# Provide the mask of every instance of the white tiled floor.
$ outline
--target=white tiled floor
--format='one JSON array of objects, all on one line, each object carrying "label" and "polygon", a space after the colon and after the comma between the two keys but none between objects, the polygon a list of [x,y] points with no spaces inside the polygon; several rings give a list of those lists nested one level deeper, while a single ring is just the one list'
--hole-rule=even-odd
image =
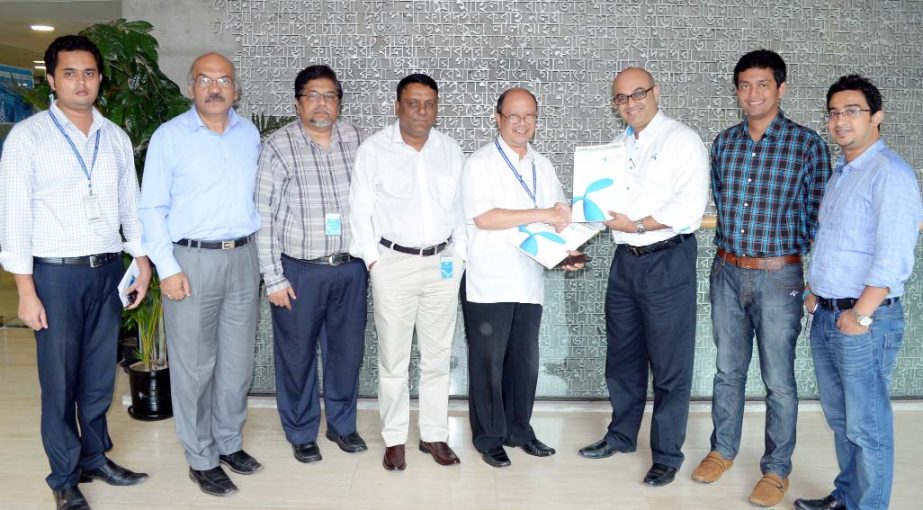
[{"label": "white tiled floor", "polygon": [[[245,448],[265,464],[265,471],[250,477],[231,474],[241,491],[228,499],[204,495],[189,481],[182,451],[175,438],[172,420],[144,424],[129,418],[121,399],[127,392],[127,378],[120,372],[113,406],[109,414],[110,431],[116,446],[110,456],[126,466],[151,473],[150,481],[135,487],[111,487],[98,482],[81,487],[95,510],[134,509],[420,509],[441,508],[464,509],[748,509],[747,496],[759,476],[758,460],[762,450],[763,412],[748,412],[744,424],[744,445],[733,469],[713,486],[697,484],[688,478],[697,461],[707,452],[711,423],[706,406],[695,405],[689,423],[685,452],[687,460],[674,484],[654,490],[639,483],[650,463],[646,418],[638,452],[595,461],[583,459],[576,453],[579,448],[600,438],[608,421],[607,403],[539,403],[532,423],[540,438],[558,449],[557,456],[540,460],[511,449],[512,467],[497,470],[484,464],[472,447],[464,402],[452,402],[450,443],[462,458],[462,465],[442,468],[414,448],[408,448],[406,472],[387,472],[380,466],[383,449],[374,399],[360,402],[359,431],[371,446],[369,452],[345,454],[324,438],[319,439],[324,461],[308,466],[295,461],[285,440],[271,398],[253,398],[245,433]],[[0,328],[0,439],[4,460],[0,465],[0,508],[21,510],[50,509],[55,505],[44,481],[48,468],[42,449],[39,428],[39,395],[34,357],[34,341],[28,329]],[[809,404],[801,411],[791,488],[779,508],[791,508],[795,497],[826,495],[836,471],[831,436],[816,405]],[[915,490],[923,485],[923,447],[920,443],[923,415],[919,405],[899,403],[896,421],[897,461],[892,509],[922,508]]]}]

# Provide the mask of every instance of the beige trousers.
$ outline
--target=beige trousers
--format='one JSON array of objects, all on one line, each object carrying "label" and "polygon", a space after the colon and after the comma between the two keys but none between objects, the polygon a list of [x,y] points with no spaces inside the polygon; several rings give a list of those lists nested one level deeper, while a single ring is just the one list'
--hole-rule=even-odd
[{"label": "beige trousers", "polygon": [[[370,271],[374,316],[378,339],[378,397],[383,438],[386,446],[405,444],[408,438],[409,416],[409,368],[413,335],[415,328],[420,351],[419,418],[420,439],[429,442],[447,441],[448,435],[448,406],[450,355],[457,315],[459,286],[464,264],[451,247],[439,254],[427,257],[400,253],[385,248]],[[452,260],[452,276],[444,279],[441,267],[446,258]]]}]

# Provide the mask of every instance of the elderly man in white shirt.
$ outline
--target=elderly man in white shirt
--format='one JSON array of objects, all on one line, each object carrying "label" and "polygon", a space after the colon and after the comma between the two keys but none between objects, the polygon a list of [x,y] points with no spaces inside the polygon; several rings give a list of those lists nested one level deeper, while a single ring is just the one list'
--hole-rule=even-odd
[{"label": "elderly man in white shirt", "polygon": [[525,453],[540,457],[554,455],[556,451],[538,439],[530,424],[538,376],[539,352],[538,341],[544,293],[544,268],[508,241],[519,226],[538,222],[547,224],[559,231],[570,223],[571,212],[551,161],[533,149],[529,142],[535,133],[538,116],[538,101],[528,89],[512,88],[499,95],[495,115],[499,136],[473,153],[466,162],[463,178],[463,201],[468,222],[469,248],[462,295],[468,351],[469,385],[469,415],[474,445],[486,463],[494,467],[510,466],[511,462],[503,446],[521,447]]},{"label": "elderly man in white shirt", "polygon": [[456,322],[459,287],[466,249],[465,223],[461,205],[460,182],[464,156],[458,144],[449,137],[433,128],[438,109],[438,87],[433,79],[423,74],[411,74],[398,83],[395,110],[398,121],[373,135],[361,145],[357,153],[350,193],[350,224],[354,235],[350,247],[350,254],[363,259],[369,270],[373,297],[374,318],[379,341],[379,402],[385,451],[382,465],[388,470],[404,470],[409,421],[409,368],[412,338],[416,329],[421,355],[420,365],[419,406],[420,450],[431,455],[441,465],[458,464],[459,459],[448,445],[448,405],[450,354]]},{"label": "elderly man in white shirt", "polygon": [[648,373],[653,375],[654,405],[650,441],[654,463],[643,480],[648,486],[661,486],[671,483],[684,458],[681,450],[684,442],[692,377],[696,314],[696,271],[697,245],[693,232],[699,228],[707,201],[709,169],[708,154],[699,136],[690,128],[658,111],[660,88],[645,69],[630,67],[617,74],[612,87],[612,104],[628,126],[621,137],[627,148],[626,178],[629,191],[626,203],[617,212],[609,211],[611,218],[607,223],[617,247],[610,270],[606,299],[607,350],[606,379],[613,411],[606,435],[603,439],[580,450],[581,455],[595,459],[635,450],[647,395]]}]

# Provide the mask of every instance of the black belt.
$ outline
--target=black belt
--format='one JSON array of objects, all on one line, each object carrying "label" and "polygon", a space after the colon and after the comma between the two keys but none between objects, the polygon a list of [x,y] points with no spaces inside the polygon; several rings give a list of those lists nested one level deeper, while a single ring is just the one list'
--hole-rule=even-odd
[{"label": "black belt", "polygon": [[34,257],[34,261],[39,263],[48,264],[67,265],[88,266],[94,268],[102,266],[111,262],[119,257],[120,253],[104,253],[86,256],[76,257]]},{"label": "black belt", "polygon": [[327,256],[308,260],[304,259],[298,259],[313,264],[328,265],[334,267],[344,264],[356,259],[347,253],[338,253]]},{"label": "black belt", "polygon": [[233,249],[247,244],[252,240],[253,234],[236,239],[212,241],[206,240],[198,240],[182,238],[174,244],[187,247],[205,249],[213,249],[224,250]]},{"label": "black belt", "polygon": [[393,242],[381,237],[380,244],[392,250],[407,254],[423,256],[431,256],[442,252],[448,245],[451,241],[451,235],[447,240],[437,245],[423,248],[416,248],[404,247]]},{"label": "black belt", "polygon": [[659,242],[644,246],[635,246],[624,244],[622,246],[631,253],[636,256],[640,256],[664,250],[681,244],[688,238],[693,236],[693,234],[681,234]]},{"label": "black belt", "polygon": [[[853,309],[858,299],[854,298],[848,298],[832,299],[817,296],[817,303],[819,307],[826,310],[839,311]],[[880,306],[889,306],[892,304],[899,302],[899,296],[894,298],[888,298],[881,302]]]}]

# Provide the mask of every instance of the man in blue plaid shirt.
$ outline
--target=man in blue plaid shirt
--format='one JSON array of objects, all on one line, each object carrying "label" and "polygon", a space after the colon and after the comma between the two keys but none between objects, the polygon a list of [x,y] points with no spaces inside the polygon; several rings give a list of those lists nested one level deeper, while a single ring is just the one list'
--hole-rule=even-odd
[{"label": "man in blue plaid shirt", "polygon": [[715,240],[718,250],[711,270],[710,289],[714,338],[717,348],[716,374],[714,379],[711,451],[692,474],[694,480],[705,483],[715,482],[732,465],[740,446],[746,382],[755,334],[762,378],[767,390],[766,408],[765,452],[759,464],[763,475],[748,498],[753,505],[772,506],[779,502],[787,489],[796,434],[797,400],[794,366],[796,340],[801,330],[803,278],[802,256],[808,252],[817,227],[817,213],[831,169],[829,148],[817,133],[786,118],[779,105],[786,91],[786,66],[780,55],[768,50],[756,50],[741,57],[734,69],[734,83],[745,120],[719,134],[712,145],[712,189],[718,215]]}]

